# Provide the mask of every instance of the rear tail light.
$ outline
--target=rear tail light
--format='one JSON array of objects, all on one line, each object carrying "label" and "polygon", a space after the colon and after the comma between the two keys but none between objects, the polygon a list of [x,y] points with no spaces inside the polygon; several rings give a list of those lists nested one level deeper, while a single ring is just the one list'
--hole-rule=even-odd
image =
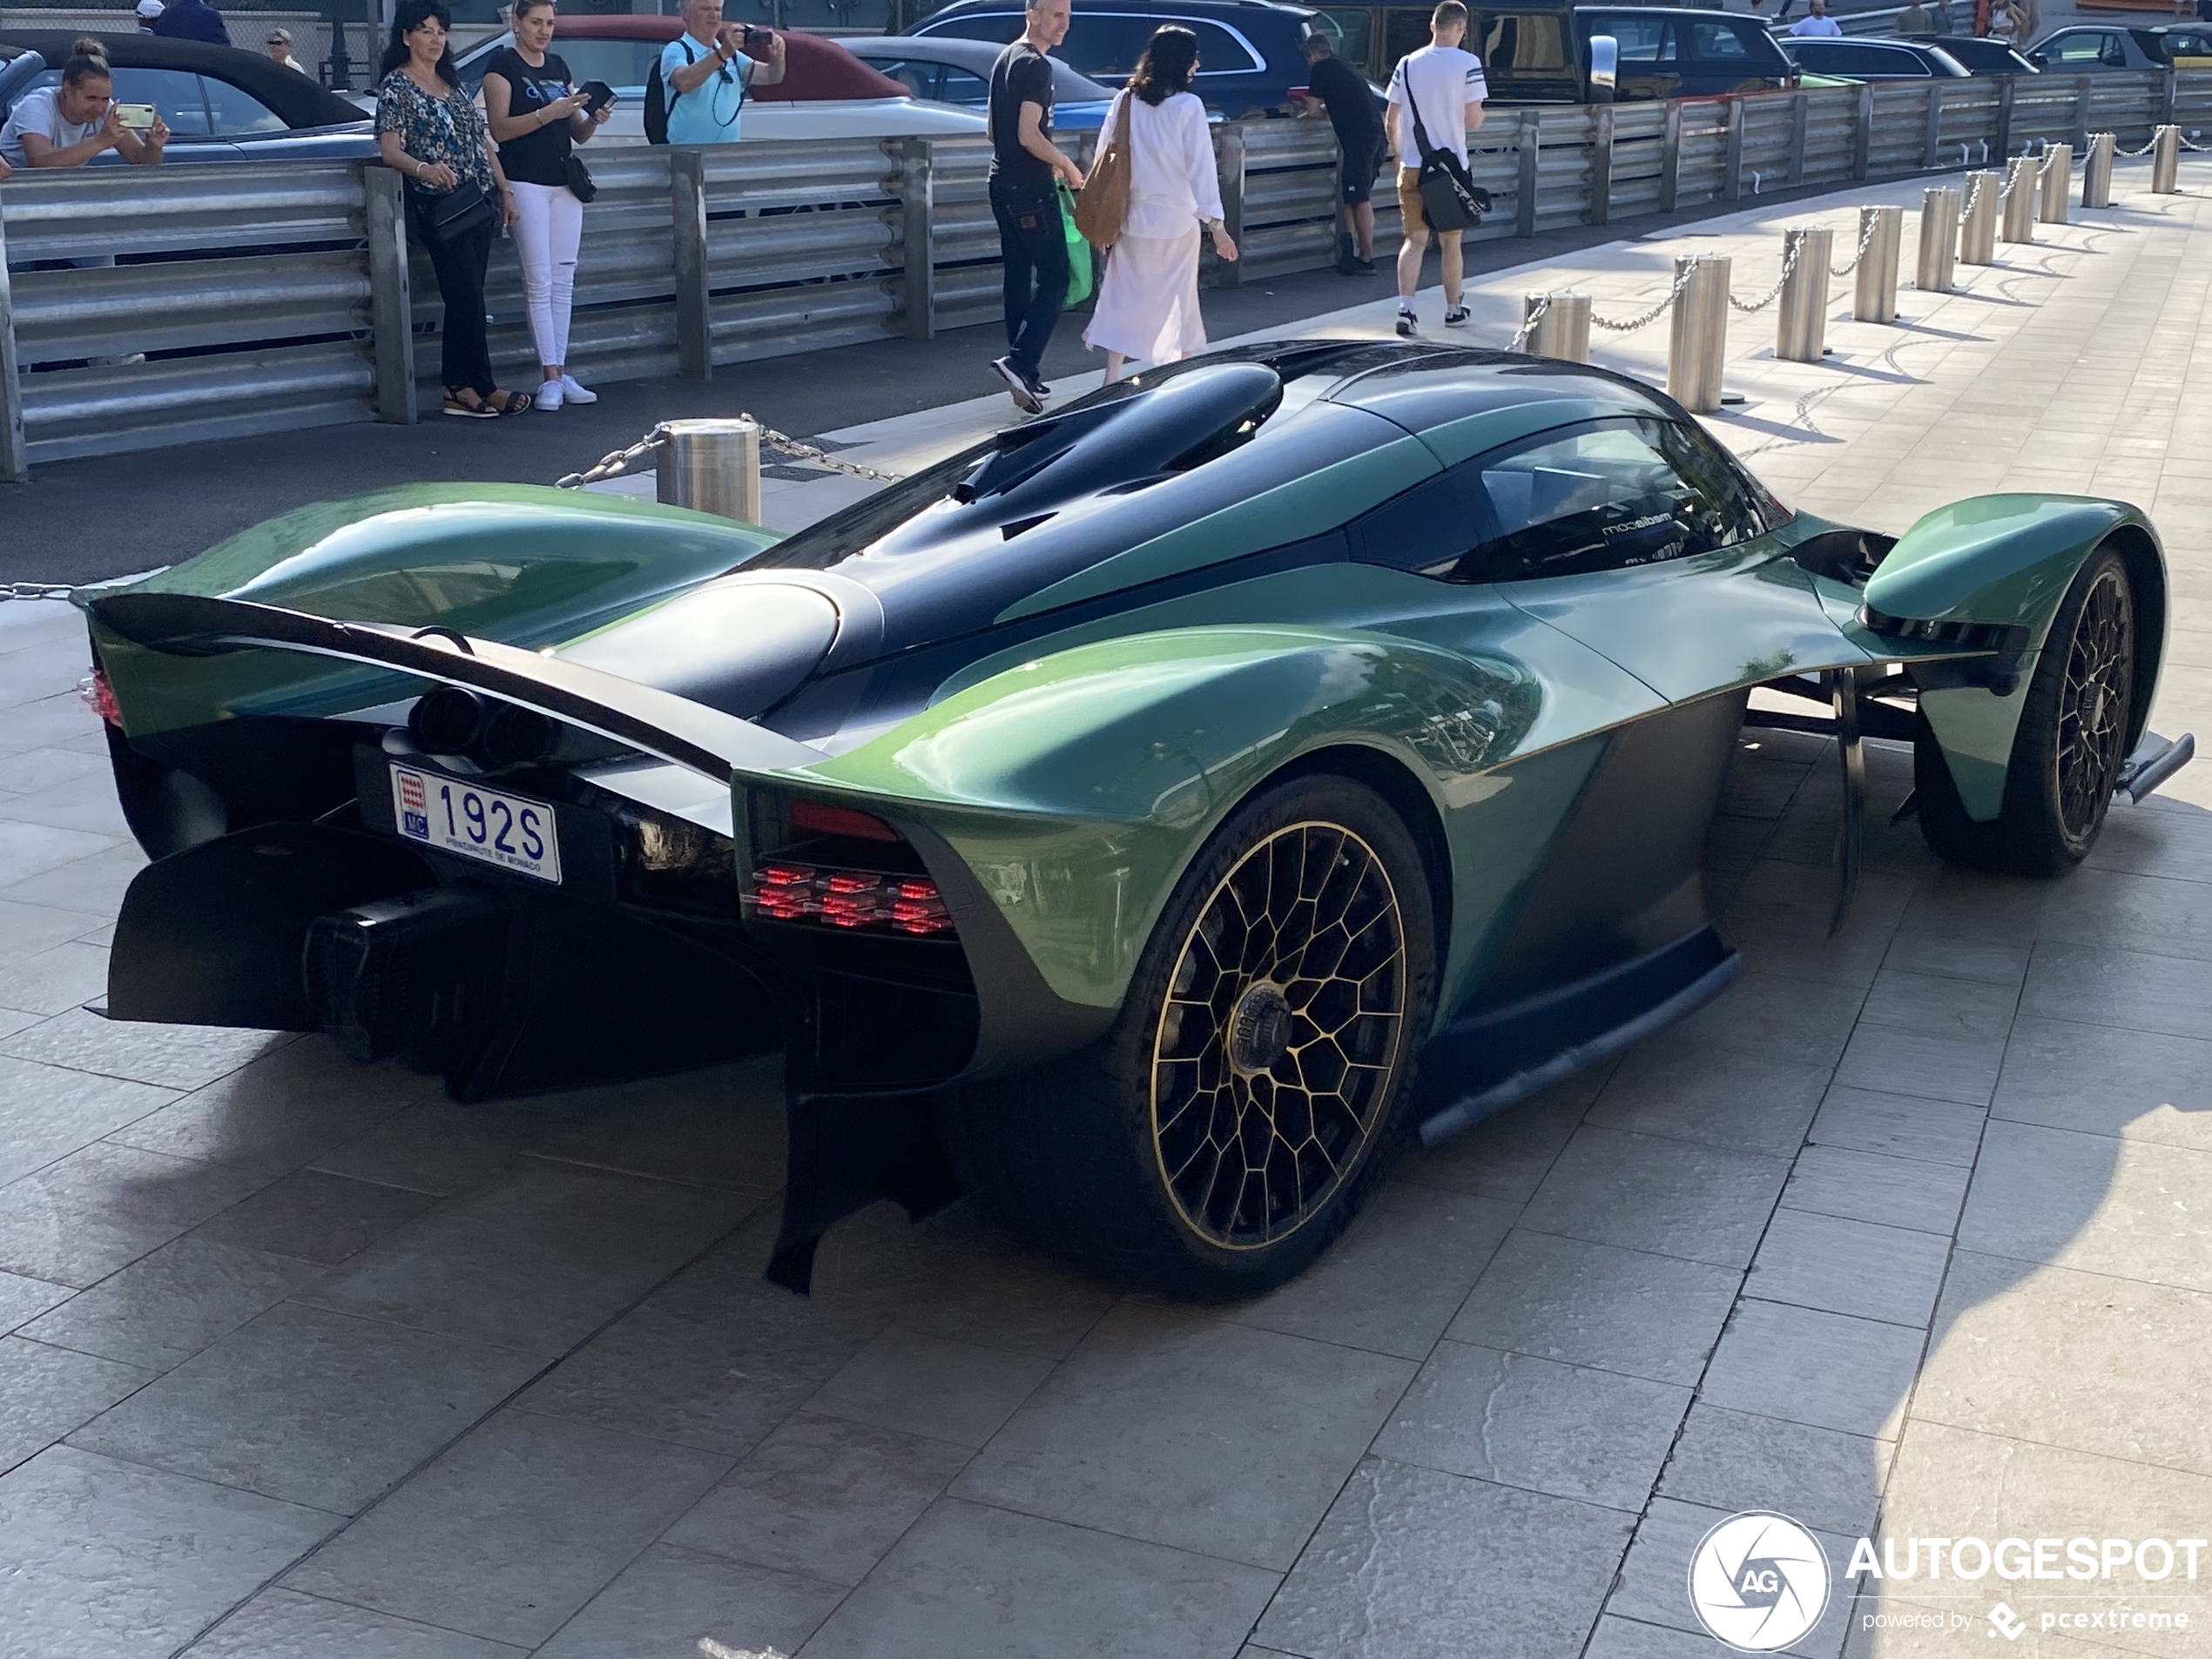
[{"label": "rear tail light", "polygon": [[935,883],[928,879],[829,867],[787,860],[772,860],[755,868],[753,900],[758,915],[776,921],[815,922],[841,929],[866,929],[923,936],[953,933],[954,925]]},{"label": "rear tail light", "polygon": [[106,725],[119,730],[123,725],[123,719],[110,682],[103,667],[96,666],[91,675],[79,682],[77,688],[83,701],[98,714]]}]

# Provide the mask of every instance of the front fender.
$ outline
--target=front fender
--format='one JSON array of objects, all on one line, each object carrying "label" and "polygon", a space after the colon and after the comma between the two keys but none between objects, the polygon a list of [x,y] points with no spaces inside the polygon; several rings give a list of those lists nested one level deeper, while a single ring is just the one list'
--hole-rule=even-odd
[{"label": "front fender", "polygon": [[1116,1007],[1169,895],[1207,836],[1267,776],[1321,748],[1352,745],[1389,755],[1418,782],[1441,818],[1474,773],[1511,750],[1535,718],[1541,697],[1534,675],[1511,661],[1484,662],[1385,635],[1313,628],[1235,626],[1150,633],[1081,646],[1005,671],[957,692],[881,738],[806,772],[807,777],[898,805],[927,822],[970,868],[1056,995],[1082,1006]]}]

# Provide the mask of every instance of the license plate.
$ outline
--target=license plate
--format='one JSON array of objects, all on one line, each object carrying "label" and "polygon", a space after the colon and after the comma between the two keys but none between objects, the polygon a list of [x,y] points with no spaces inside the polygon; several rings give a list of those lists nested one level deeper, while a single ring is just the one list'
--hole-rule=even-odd
[{"label": "license plate", "polygon": [[558,885],[561,876],[554,809],[549,805],[469,785],[457,779],[394,764],[391,769],[395,820],[401,837]]}]

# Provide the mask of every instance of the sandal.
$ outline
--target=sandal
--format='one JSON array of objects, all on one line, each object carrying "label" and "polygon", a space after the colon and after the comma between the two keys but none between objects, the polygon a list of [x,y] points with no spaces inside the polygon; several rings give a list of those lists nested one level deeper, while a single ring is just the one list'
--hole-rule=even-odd
[{"label": "sandal", "polygon": [[534,400],[530,394],[502,388],[496,392],[497,401],[485,399],[483,406],[492,413],[500,415],[514,415],[528,411],[533,407]]},{"label": "sandal", "polygon": [[[470,388],[449,389],[445,392],[442,406],[442,415],[462,418],[496,419],[502,411],[490,406]],[[474,401],[463,401],[463,394]]]}]

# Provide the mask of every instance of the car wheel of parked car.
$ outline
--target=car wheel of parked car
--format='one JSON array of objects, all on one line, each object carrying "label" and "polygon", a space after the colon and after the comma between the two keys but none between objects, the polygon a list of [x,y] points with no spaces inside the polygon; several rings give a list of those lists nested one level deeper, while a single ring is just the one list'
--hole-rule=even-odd
[{"label": "car wheel of parked car", "polygon": [[2136,671],[2137,631],[2134,599],[2126,566],[2119,552],[2107,543],[2079,572],[2060,604],[2029,684],[2009,763],[2002,810],[1994,820],[1979,823],[1966,817],[1947,762],[1922,716],[1915,743],[1915,785],[1923,833],[1932,851],[1955,863],[2024,874],[2056,875],[2070,870],[2087,854],[2102,827],[2119,766],[2126,757]]},{"label": "car wheel of parked car", "polygon": [[1116,1024],[1096,1044],[1062,1062],[965,1091],[952,1133],[958,1160],[989,1203],[1021,1231],[1095,1267],[1191,1298],[1250,1296],[1296,1276],[1344,1229],[1387,1160],[1433,998],[1433,911],[1420,853],[1396,813],[1370,788],[1337,777],[1304,777],[1262,792],[1230,818],[1186,871],[1148,942]]}]

